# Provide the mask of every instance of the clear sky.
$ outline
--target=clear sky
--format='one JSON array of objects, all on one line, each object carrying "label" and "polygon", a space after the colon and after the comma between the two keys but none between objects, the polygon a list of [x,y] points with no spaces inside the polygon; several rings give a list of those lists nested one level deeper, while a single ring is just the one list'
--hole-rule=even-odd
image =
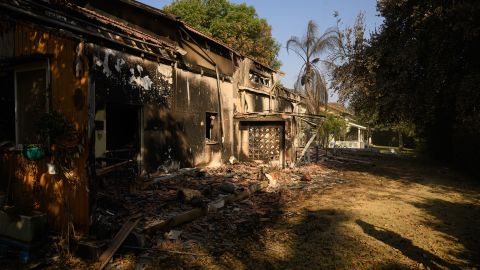
[{"label": "clear sky", "polygon": [[[336,20],[333,16],[334,11],[338,11],[344,27],[347,25],[352,25],[357,14],[361,11],[365,12],[367,33],[380,26],[382,22],[382,18],[377,16],[376,7],[376,0],[229,0],[235,3],[245,3],[249,5],[254,6],[259,17],[265,18],[272,27],[272,31],[273,37],[283,46],[278,56],[282,63],[281,70],[286,73],[281,82],[287,87],[292,88],[297,76],[302,63],[298,57],[292,53],[288,54],[285,48],[287,40],[292,36],[303,37],[309,20],[313,20],[317,23],[320,34],[329,27],[336,25]],[[139,0],[144,3],[159,8],[160,8],[173,1],[169,0]],[[333,95],[330,100],[335,101],[337,97]]]}]

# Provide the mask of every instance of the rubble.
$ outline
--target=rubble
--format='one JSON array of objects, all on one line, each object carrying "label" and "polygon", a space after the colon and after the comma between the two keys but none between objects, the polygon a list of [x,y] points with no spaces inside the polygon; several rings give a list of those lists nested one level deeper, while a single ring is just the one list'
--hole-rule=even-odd
[{"label": "rubble", "polygon": [[302,175],[300,180],[303,181],[312,181],[312,177],[307,173]]},{"label": "rubble", "polygon": [[177,240],[182,233],[182,231],[178,230],[170,230],[169,232],[164,234],[164,238],[170,240]]},{"label": "rubble", "polygon": [[274,222],[283,215],[282,205],[291,200],[292,196],[299,196],[292,190],[301,190],[328,189],[335,185],[348,183],[339,177],[336,170],[322,164],[311,164],[299,167],[282,169],[254,163],[237,162],[214,168],[189,168],[163,174],[151,175],[147,178],[139,179],[136,184],[143,188],[129,193],[128,184],[117,181],[117,185],[109,187],[101,192],[94,218],[94,228],[103,228],[91,236],[99,240],[113,237],[113,233],[119,231],[119,226],[127,221],[131,215],[140,213],[141,217],[132,232],[139,238],[144,238],[144,246],[127,244],[129,250],[144,251],[147,256],[153,256],[151,252],[163,251],[167,254],[203,254],[196,252],[190,252],[196,245],[212,244],[212,250],[231,248],[231,244],[225,239],[224,235],[247,236],[262,225]]},{"label": "rubble", "polygon": [[220,190],[225,192],[228,193],[232,194],[236,192],[237,187],[236,185],[232,183],[227,181],[228,182],[223,182],[219,187]]},{"label": "rubble", "polygon": [[202,193],[198,190],[185,188],[180,188],[177,193],[178,199],[184,202],[190,203],[195,200],[201,200],[203,196],[202,197]]}]

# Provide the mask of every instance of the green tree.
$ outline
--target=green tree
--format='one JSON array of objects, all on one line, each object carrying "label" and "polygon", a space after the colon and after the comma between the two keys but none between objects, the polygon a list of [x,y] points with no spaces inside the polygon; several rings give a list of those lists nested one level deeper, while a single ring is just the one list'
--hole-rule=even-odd
[{"label": "green tree", "polygon": [[[332,86],[339,95],[340,101],[344,102],[348,101],[351,109],[355,112],[357,121],[369,127],[368,132],[373,128],[381,130],[390,130],[398,132],[398,140],[400,149],[403,148],[403,134],[407,135],[411,137],[415,135],[413,122],[406,117],[404,111],[400,110],[393,114],[385,115],[381,115],[382,104],[400,102],[402,102],[392,95],[391,99],[379,95],[376,82],[379,64],[378,61],[379,52],[378,48],[371,46],[371,41],[367,40],[365,34],[365,21],[364,12],[358,14],[353,26],[347,26],[343,31],[339,32],[341,42],[336,51],[330,55],[332,61],[336,64],[332,70]],[[338,26],[341,21],[336,13],[337,21]],[[373,36],[378,36],[378,33],[372,33]]]},{"label": "green tree", "polygon": [[177,0],[164,7],[165,11],[175,14],[182,20],[203,32],[208,34],[220,40],[241,53],[250,56],[263,63],[277,69],[279,68],[281,64],[277,57],[280,47],[279,43],[272,37],[271,27],[265,19],[259,17],[254,7],[244,4],[235,4],[231,3],[227,0]]},{"label": "green tree", "polygon": [[[353,26],[348,26],[342,31],[338,32],[340,42],[335,51],[331,52],[329,58],[334,64],[332,71],[332,84],[333,90],[337,92],[341,102],[349,102],[351,108],[360,112],[364,112],[365,101],[365,97],[369,95],[369,91],[375,82],[375,76],[374,69],[376,65],[375,58],[369,55],[370,51],[367,51],[369,45],[365,37],[365,22],[364,13],[359,13]],[[339,27],[341,21],[338,17],[338,12],[333,16],[337,17],[337,27]],[[373,108],[376,106],[367,106]],[[363,110],[356,110],[360,108]]]},{"label": "green tree", "polygon": [[295,86],[295,90],[305,95],[307,99],[307,108],[310,113],[319,114],[321,109],[321,104],[328,104],[328,89],[324,74],[322,73],[319,64],[330,64],[325,60],[320,58],[323,54],[339,45],[338,32],[336,28],[328,28],[323,34],[319,36],[317,26],[314,21],[309,21],[307,27],[306,35],[302,38],[292,36],[287,42],[286,48],[288,52],[292,51],[302,59],[303,63],[300,69],[298,77]]},{"label": "green tree", "polygon": [[475,168],[480,150],[480,109],[480,92],[478,88],[480,81],[480,49],[480,1],[447,1],[383,0],[378,2],[379,13],[384,17],[384,24],[371,37],[358,52],[346,55],[350,57],[340,66],[345,68],[345,74],[337,74],[337,89],[344,92],[356,111],[362,111],[366,114],[373,110],[376,122],[385,125],[414,127],[415,132],[424,143],[425,150],[433,156],[466,167]]},{"label": "green tree", "polygon": [[347,129],[347,124],[346,120],[340,117],[329,114],[327,114],[325,118],[321,121],[318,127],[318,135],[320,143],[324,148],[328,148],[328,145],[332,137],[336,140],[346,135]]},{"label": "green tree", "polygon": [[[340,42],[335,51],[331,52],[329,58],[332,63],[331,75],[331,86],[338,95],[340,102],[344,103],[348,102],[350,108],[355,114],[355,118],[357,122],[367,126],[367,136],[370,136],[372,129],[385,129],[384,125],[380,124],[375,88],[376,70],[377,66],[375,50],[371,49],[369,41],[365,35],[365,17],[363,12],[360,12],[352,26],[346,26],[343,30],[338,32]],[[341,20],[337,12],[333,15],[337,18],[337,26],[340,30]],[[387,129],[391,129],[390,125]]]},{"label": "green tree", "polygon": [[[379,65],[376,74],[377,79],[376,86],[382,107],[380,113],[389,112],[415,124],[417,132],[425,142],[425,150],[434,157],[472,168],[476,166],[474,161],[480,151],[480,115],[477,108],[480,101],[480,94],[477,88],[480,82],[480,69],[478,64],[480,43],[480,5],[479,1],[446,2],[428,1],[420,2],[411,0],[399,2],[390,0],[379,2],[378,8],[385,20],[380,32],[372,38],[371,48],[378,51],[377,60]],[[392,120],[393,117],[388,117],[384,120]]]}]

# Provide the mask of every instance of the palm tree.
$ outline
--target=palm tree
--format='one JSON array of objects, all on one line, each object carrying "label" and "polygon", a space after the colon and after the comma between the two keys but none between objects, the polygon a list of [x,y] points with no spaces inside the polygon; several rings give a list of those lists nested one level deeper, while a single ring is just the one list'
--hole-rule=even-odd
[{"label": "palm tree", "polygon": [[315,22],[311,20],[308,23],[306,35],[301,39],[293,35],[287,42],[287,52],[293,51],[302,59],[303,63],[294,87],[296,91],[306,96],[307,100],[307,108],[310,113],[319,114],[322,104],[327,104],[328,100],[328,90],[324,74],[320,71],[319,64],[324,64],[331,65],[328,61],[320,59],[321,55],[335,48],[339,43],[339,31],[335,28],[329,28],[320,36],[318,36],[317,26]]}]

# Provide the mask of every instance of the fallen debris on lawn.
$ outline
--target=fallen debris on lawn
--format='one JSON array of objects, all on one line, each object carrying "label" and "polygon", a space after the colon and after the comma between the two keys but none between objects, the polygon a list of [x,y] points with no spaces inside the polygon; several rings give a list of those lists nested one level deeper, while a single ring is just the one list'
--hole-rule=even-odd
[{"label": "fallen debris on lawn", "polygon": [[[198,251],[194,247],[207,244],[219,252],[226,248],[232,247],[233,243],[226,240],[226,235],[247,236],[265,224],[273,222],[283,214],[280,205],[287,203],[296,195],[288,190],[308,190],[326,188],[347,182],[335,176],[336,170],[322,164],[310,164],[294,168],[286,168],[270,167],[253,163],[236,162],[215,168],[190,168],[149,175],[138,179],[134,184],[130,180],[118,179],[116,175],[106,175],[104,181],[105,187],[97,192],[98,197],[90,238],[80,240],[88,246],[92,243],[111,243],[99,258],[90,258],[94,261],[98,261],[101,267],[106,266],[113,256],[118,257],[128,250],[138,253],[142,253],[141,257],[149,258],[173,254],[189,256],[202,256],[203,252]],[[104,245],[95,245],[101,249]],[[99,254],[97,250],[90,254]],[[138,186],[132,189],[132,184]]]}]

